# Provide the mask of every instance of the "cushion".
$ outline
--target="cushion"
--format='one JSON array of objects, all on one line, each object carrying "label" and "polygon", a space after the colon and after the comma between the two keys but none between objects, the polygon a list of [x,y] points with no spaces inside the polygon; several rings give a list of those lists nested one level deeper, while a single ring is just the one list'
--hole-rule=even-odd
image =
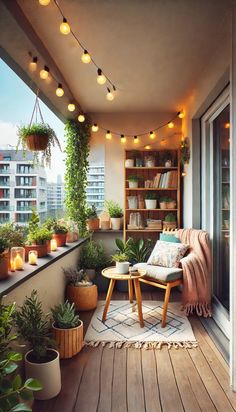
[{"label": "cushion", "polygon": [[160,240],[163,241],[175,243],[181,243],[180,239],[175,236],[177,235],[173,234],[161,233],[160,236]]},{"label": "cushion", "polygon": [[189,245],[178,243],[167,242],[158,240],[149,258],[147,263],[151,265],[167,267],[171,268],[172,267],[179,267],[180,260],[182,259],[189,247]]},{"label": "cushion", "polygon": [[139,269],[143,269],[147,271],[147,276],[155,280],[159,280],[165,282],[177,280],[182,278],[183,271],[179,268],[168,268],[159,266],[149,265],[146,263],[139,263],[135,265],[134,266],[134,267]]}]

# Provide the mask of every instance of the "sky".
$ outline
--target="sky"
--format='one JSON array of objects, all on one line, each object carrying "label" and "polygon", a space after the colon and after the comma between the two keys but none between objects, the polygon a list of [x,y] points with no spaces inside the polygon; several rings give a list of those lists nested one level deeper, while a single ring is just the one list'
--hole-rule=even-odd
[{"label": "sky", "polygon": [[[35,95],[29,87],[16,75],[14,71],[0,59],[0,146],[11,145],[16,146],[17,142],[17,127],[30,122],[31,117],[35,101]],[[49,124],[55,131],[63,150],[64,146],[64,125],[44,103],[40,101],[41,108],[44,122]],[[64,160],[65,156],[58,148],[53,148],[52,153],[52,164],[51,169],[46,169],[48,181],[56,181],[59,170],[62,177],[65,169]]]}]

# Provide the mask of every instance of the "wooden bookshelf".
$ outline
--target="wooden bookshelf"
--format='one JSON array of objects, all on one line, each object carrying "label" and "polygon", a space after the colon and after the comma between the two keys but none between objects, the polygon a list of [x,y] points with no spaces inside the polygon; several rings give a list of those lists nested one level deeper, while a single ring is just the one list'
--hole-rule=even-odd
[{"label": "wooden bookshelf", "polygon": [[[171,150],[146,150],[134,151],[137,157],[142,160],[142,166],[138,166],[126,167],[125,162],[124,163],[125,182],[124,187],[124,197],[125,201],[124,208],[124,239],[127,240],[127,238],[131,236],[137,238],[151,238],[155,240],[157,239],[162,231],[162,229],[147,228],[146,221],[148,219],[154,219],[163,220],[168,213],[172,213],[176,215],[177,228],[180,228],[181,216],[181,171],[179,159],[179,154],[178,150]],[[143,207],[129,208],[128,200],[128,196],[135,196],[145,198],[145,193],[149,192],[156,192],[158,199],[157,204],[157,208],[153,209],[146,209],[145,200]],[[163,174],[171,171],[175,171],[174,177],[175,176],[177,187],[158,187],[144,187],[145,181],[154,181],[155,177],[158,173],[162,175]],[[144,228],[140,229],[130,228],[128,230],[128,225],[130,221],[130,214],[139,212],[144,223]],[[159,205],[159,199],[162,197],[169,197],[176,201],[176,207],[161,209]],[[130,189],[128,179],[134,175],[140,178],[138,187]],[[172,167],[165,167],[163,157],[166,152],[171,153]],[[155,166],[149,167],[145,166],[145,156],[153,156],[155,159]],[[125,160],[135,157],[133,151],[127,150],[125,153]]]}]

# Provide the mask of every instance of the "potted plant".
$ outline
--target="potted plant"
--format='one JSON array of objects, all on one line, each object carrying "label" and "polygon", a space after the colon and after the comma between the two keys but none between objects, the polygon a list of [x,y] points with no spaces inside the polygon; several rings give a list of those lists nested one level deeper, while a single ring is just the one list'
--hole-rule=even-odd
[{"label": "potted plant", "polygon": [[146,209],[156,209],[157,207],[157,194],[154,192],[150,191],[145,194],[145,205]]},{"label": "potted plant", "polygon": [[162,197],[159,202],[160,204],[160,208],[163,209],[172,209],[176,208],[176,202],[173,198],[167,197]]},{"label": "potted plant", "polygon": [[165,150],[161,152],[160,155],[161,164],[166,167],[167,167],[167,168],[172,166],[173,160],[173,155],[170,150]]},{"label": "potted plant", "polygon": [[99,228],[99,224],[100,222],[97,213],[96,206],[94,205],[90,206],[92,207],[87,207],[86,213],[87,215],[87,229],[90,231],[98,230]]},{"label": "potted plant", "polygon": [[8,240],[3,237],[1,237],[0,240],[0,280],[5,278],[8,277],[9,261],[9,257]]},{"label": "potted plant", "polygon": [[129,272],[129,268],[130,262],[128,262],[128,257],[126,253],[118,253],[113,255],[112,254],[112,259],[116,264],[116,270],[117,274],[126,274]]},{"label": "potted plant", "polygon": [[66,224],[65,223],[61,223],[55,219],[49,219],[44,223],[44,227],[48,230],[52,232],[52,238],[56,240],[57,244],[58,247],[62,247],[66,245],[66,239],[68,231],[68,228]]},{"label": "potted plant", "polygon": [[130,175],[127,180],[128,180],[129,188],[138,188],[139,179],[140,180],[141,180],[139,176],[135,175]]},{"label": "potted plant", "polygon": [[75,307],[74,303],[70,303],[67,301],[58,305],[51,309],[53,320],[52,328],[53,330],[53,337],[57,344],[59,353],[61,359],[65,359],[70,358],[79,353],[83,346],[83,322],[79,318],[75,311]]},{"label": "potted plant", "polygon": [[80,311],[87,311],[95,309],[97,306],[98,295],[97,286],[93,284],[89,277],[84,270],[78,270],[75,268],[66,268],[68,269],[63,269],[66,279],[67,284],[66,289],[66,297],[68,301],[75,304],[75,308]]},{"label": "potted plant", "polygon": [[38,298],[37,291],[33,290],[30,297],[27,296],[22,306],[16,311],[15,318],[17,329],[20,335],[29,346],[29,350],[25,355],[25,370],[26,378],[32,376],[39,380],[42,384],[43,389],[35,394],[35,398],[41,400],[51,399],[59,393],[61,389],[61,377],[59,359],[59,352],[54,349],[55,343],[51,338],[51,333],[49,319],[49,315],[45,315],[43,312],[42,305]]},{"label": "potted plant", "polygon": [[163,229],[176,229],[177,225],[176,218],[175,214],[171,213],[168,213],[165,217],[164,221],[163,222]]},{"label": "potted plant", "polygon": [[51,237],[52,239],[52,234],[50,230],[49,230],[44,226],[40,227],[39,220],[39,216],[35,210],[32,210],[32,213],[31,218],[28,224],[28,230],[27,241],[25,247],[26,260],[28,257],[28,253],[32,250],[36,250],[39,258],[42,257],[46,256],[49,252],[49,248]]},{"label": "potted plant", "polygon": [[67,227],[68,232],[67,233],[66,239],[66,243],[72,243],[77,241],[79,236],[78,235],[78,228],[75,222],[71,220],[59,219],[58,222],[59,223]]},{"label": "potted plant", "polygon": [[119,205],[119,204],[111,200],[105,202],[105,205],[111,219],[111,226],[112,230],[120,230],[122,225],[122,221],[123,213],[122,209]]}]

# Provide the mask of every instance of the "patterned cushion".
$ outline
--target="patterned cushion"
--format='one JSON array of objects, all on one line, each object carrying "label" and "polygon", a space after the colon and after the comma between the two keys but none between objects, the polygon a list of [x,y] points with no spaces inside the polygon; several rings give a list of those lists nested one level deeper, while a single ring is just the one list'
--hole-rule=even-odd
[{"label": "patterned cushion", "polygon": [[181,243],[180,239],[176,237],[175,233],[171,234],[167,233],[161,233],[160,236],[160,240],[163,241],[175,243]]},{"label": "patterned cushion", "polygon": [[151,265],[167,267],[179,267],[180,260],[182,259],[189,247],[188,245],[180,243],[174,243],[162,241],[158,240],[148,260],[147,264]]}]

